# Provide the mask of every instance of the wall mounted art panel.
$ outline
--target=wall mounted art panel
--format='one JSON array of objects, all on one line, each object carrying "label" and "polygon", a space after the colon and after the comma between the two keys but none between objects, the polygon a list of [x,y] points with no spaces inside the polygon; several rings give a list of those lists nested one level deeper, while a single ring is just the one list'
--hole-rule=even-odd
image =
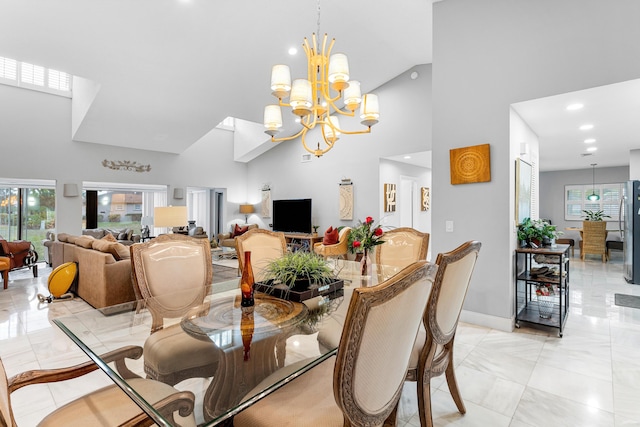
[{"label": "wall mounted art panel", "polygon": [[470,183],[487,182],[491,181],[490,160],[490,144],[483,144],[481,145],[459,148],[450,150],[450,177],[452,185]]},{"label": "wall mounted art panel", "polygon": [[421,211],[426,211],[430,209],[430,189],[427,187],[421,187],[421,202],[420,200]]},{"label": "wall mounted art panel", "polygon": [[353,208],[354,204],[353,187],[352,183],[340,183],[339,186],[339,212],[340,220],[353,220]]},{"label": "wall mounted art panel", "polygon": [[392,184],[384,183],[384,192],[383,196],[384,200],[384,212],[396,212],[396,184]]}]

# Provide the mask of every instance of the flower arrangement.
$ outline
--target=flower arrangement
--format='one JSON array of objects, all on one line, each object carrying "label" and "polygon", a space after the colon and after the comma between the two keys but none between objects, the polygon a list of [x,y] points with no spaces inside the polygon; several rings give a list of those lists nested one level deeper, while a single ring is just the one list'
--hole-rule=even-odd
[{"label": "flower arrangement", "polygon": [[551,283],[541,283],[536,285],[536,295],[539,296],[553,296],[557,294],[557,285],[555,285]]},{"label": "flower arrangement", "polygon": [[385,242],[381,239],[384,233],[380,225],[375,225],[372,217],[368,216],[363,223],[361,220],[356,227],[352,228],[348,241],[348,248],[351,253],[363,253],[370,250],[375,246]]}]

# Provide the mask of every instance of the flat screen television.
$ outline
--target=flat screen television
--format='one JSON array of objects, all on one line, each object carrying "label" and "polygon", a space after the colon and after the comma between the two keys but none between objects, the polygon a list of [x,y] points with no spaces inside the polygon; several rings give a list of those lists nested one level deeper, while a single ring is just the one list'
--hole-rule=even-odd
[{"label": "flat screen television", "polygon": [[312,199],[289,199],[285,200],[273,200],[273,231],[295,233],[311,233],[312,227]]}]

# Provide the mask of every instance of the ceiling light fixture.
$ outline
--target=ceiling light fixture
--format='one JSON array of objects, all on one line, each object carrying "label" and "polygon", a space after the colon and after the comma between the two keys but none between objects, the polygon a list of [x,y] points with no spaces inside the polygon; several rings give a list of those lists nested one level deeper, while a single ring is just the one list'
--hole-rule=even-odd
[{"label": "ceiling light fixture", "polygon": [[590,144],[591,143],[595,143],[596,141],[597,140],[593,138],[589,138],[584,140],[584,143]]},{"label": "ceiling light fixture", "polygon": [[[313,33],[311,46],[305,36],[303,46],[307,57],[308,79],[296,79],[292,81],[288,65],[276,65],[272,67],[271,82],[272,94],[279,100],[277,105],[266,105],[264,112],[264,125],[273,142],[288,141],[300,136],[304,149],[319,158],[331,149],[341,134],[363,134],[370,133],[371,127],[379,121],[378,97],[374,94],[361,95],[360,82],[350,79],[347,56],[341,53],[331,54],[335,39],[328,42],[328,37],[325,33],[320,47],[315,33]],[[281,107],[290,107],[294,115],[299,117],[303,129],[289,137],[275,138],[282,126],[282,114]],[[361,122],[367,129],[351,131],[343,130],[340,126],[338,115],[353,117],[359,105]],[[305,140],[308,131],[319,125],[324,143],[323,149],[318,141],[316,149],[309,148]],[[317,34],[320,35],[320,1],[318,0],[317,11],[318,15],[317,26]],[[336,104],[343,95],[346,108],[340,108]],[[289,102],[282,102],[288,96]]]},{"label": "ceiling light fixture", "polygon": [[579,127],[579,129],[583,131],[588,130],[589,130],[593,129],[594,125],[592,124],[586,124]]},{"label": "ceiling light fixture", "polygon": [[566,109],[570,111],[577,110],[578,110],[584,107],[584,105],[580,103],[575,103],[567,106]]},{"label": "ceiling light fixture", "polygon": [[592,164],[591,164],[593,171],[592,192],[591,194],[586,197],[590,201],[597,201],[600,199],[599,195],[595,193],[595,169],[596,163]]},{"label": "ceiling light fixture", "polygon": [[591,147],[587,148],[588,153],[589,152],[592,152],[597,151],[597,147]]}]

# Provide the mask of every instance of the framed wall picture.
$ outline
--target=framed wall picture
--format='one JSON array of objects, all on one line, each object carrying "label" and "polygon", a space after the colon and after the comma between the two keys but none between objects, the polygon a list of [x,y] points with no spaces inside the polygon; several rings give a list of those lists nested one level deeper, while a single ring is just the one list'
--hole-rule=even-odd
[{"label": "framed wall picture", "polygon": [[348,183],[343,183],[339,184],[339,214],[340,220],[353,220],[353,206],[354,202],[353,195],[353,186],[350,182]]},{"label": "framed wall picture", "polygon": [[420,201],[421,211],[428,211],[430,207],[430,189],[427,187],[421,187],[421,199]]},{"label": "framed wall picture", "polygon": [[519,225],[525,218],[529,218],[531,215],[532,179],[532,165],[519,158],[516,162],[516,182],[515,189],[516,193],[515,202],[515,217]]},{"label": "framed wall picture", "polygon": [[396,184],[390,184],[384,183],[384,192],[383,196],[384,202],[384,212],[396,212]]},{"label": "framed wall picture", "polygon": [[270,218],[271,216],[271,194],[270,190],[262,190],[261,209],[261,214],[263,218]]},{"label": "framed wall picture", "polygon": [[481,144],[483,145],[472,146],[454,149],[450,149],[450,177],[452,185],[461,184],[487,182],[491,181],[490,156],[490,144]]}]

